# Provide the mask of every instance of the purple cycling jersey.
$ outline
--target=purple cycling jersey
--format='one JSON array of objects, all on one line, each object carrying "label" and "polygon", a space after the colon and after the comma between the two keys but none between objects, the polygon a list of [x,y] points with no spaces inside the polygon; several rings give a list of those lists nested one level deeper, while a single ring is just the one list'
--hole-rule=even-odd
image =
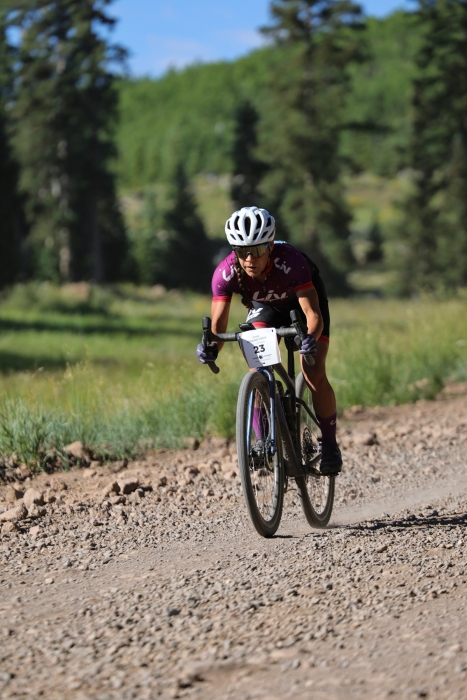
[{"label": "purple cycling jersey", "polygon": [[[286,309],[297,299],[297,292],[313,288],[311,272],[307,262],[303,255],[292,246],[286,243],[276,242],[272,251],[266,271],[266,278],[263,284],[245,274],[243,276],[243,284],[253,301],[260,302],[266,305]],[[241,294],[235,270],[235,252],[232,252],[218,265],[213,275],[212,282],[213,301],[231,302],[232,293]]]}]

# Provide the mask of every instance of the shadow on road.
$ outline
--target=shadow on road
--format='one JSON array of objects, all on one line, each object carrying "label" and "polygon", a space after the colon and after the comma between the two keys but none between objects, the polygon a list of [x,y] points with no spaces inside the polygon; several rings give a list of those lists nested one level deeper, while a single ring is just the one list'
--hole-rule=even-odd
[{"label": "shadow on road", "polygon": [[345,526],[345,529],[353,531],[376,531],[382,529],[403,530],[409,528],[422,528],[426,527],[433,528],[467,524],[467,513],[450,514],[446,516],[440,515],[434,509],[431,514],[425,515],[418,515],[412,514],[402,518],[389,518],[375,519],[357,525]]}]

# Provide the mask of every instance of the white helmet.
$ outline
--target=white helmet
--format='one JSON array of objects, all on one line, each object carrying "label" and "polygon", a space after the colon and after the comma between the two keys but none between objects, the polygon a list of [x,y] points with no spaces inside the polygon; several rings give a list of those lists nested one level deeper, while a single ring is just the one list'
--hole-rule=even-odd
[{"label": "white helmet", "polygon": [[275,220],[265,209],[261,209],[253,206],[254,207],[244,207],[238,211],[234,212],[231,217],[227,220],[225,227],[225,232],[229,243],[233,246],[247,246],[263,244],[274,240],[275,232]]}]

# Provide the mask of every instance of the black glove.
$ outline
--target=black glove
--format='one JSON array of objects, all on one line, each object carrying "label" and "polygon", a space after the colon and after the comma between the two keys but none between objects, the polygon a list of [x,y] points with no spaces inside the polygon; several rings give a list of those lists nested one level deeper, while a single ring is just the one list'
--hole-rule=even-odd
[{"label": "black glove", "polygon": [[218,355],[218,349],[217,344],[209,343],[206,349],[202,343],[197,345],[196,353],[199,361],[203,364],[213,362],[217,359]]},{"label": "black glove", "polygon": [[307,334],[303,340],[301,344],[300,354],[305,355],[315,355],[317,352],[317,344],[315,339],[312,334]]}]

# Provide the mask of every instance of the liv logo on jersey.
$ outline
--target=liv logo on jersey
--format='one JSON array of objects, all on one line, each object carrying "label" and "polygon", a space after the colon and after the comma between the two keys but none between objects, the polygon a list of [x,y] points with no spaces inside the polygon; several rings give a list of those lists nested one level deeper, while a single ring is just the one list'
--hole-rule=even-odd
[{"label": "liv logo on jersey", "polygon": [[285,292],[280,295],[276,294],[273,290],[269,290],[265,297],[259,297],[260,292],[255,292],[252,298],[255,301],[275,301],[287,298],[287,292]]},{"label": "liv logo on jersey", "polygon": [[230,275],[227,275],[225,270],[223,270],[222,274],[225,281],[227,282],[231,280],[234,277],[235,271],[233,266],[231,266],[230,269]]},{"label": "liv logo on jersey", "polygon": [[285,264],[285,263],[280,264],[280,259],[278,258],[277,257],[274,261],[275,267],[285,272],[285,274],[289,274],[289,273],[291,269],[290,265],[288,268]]}]

